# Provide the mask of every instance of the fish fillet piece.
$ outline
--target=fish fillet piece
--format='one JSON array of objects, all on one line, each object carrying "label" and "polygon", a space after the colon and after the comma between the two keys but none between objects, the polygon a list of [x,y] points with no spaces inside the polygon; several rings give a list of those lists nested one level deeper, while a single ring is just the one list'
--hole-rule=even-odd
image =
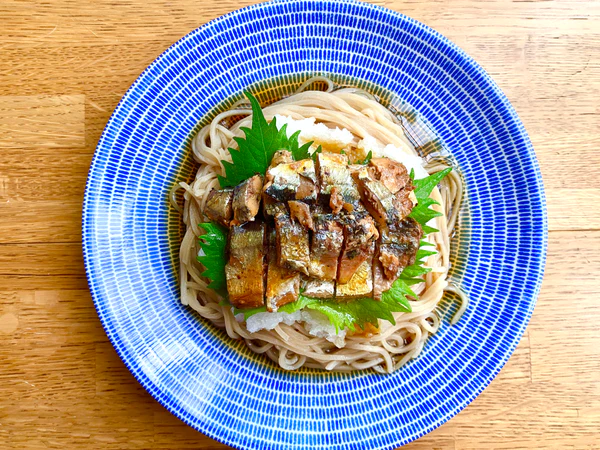
[{"label": "fish fillet piece", "polygon": [[383,267],[379,259],[379,252],[377,249],[375,256],[373,260],[373,298],[376,300],[381,300],[382,294],[386,291],[390,289],[395,279],[389,279],[385,277]]},{"label": "fish fillet piece", "polygon": [[282,163],[270,167],[267,171],[264,192],[276,201],[285,202],[291,200],[302,200],[309,203],[316,201],[318,192],[316,175],[314,163],[312,159],[307,159],[288,163]]},{"label": "fish fillet piece", "polygon": [[378,258],[382,265],[385,277],[394,280],[399,277],[404,268],[415,263],[417,253],[423,233],[420,224],[413,219],[409,217],[397,224],[381,230],[381,239],[379,245],[379,254]]},{"label": "fish fillet piece", "polygon": [[315,214],[314,218],[314,231],[312,235],[310,253],[310,263],[308,269],[310,275],[315,278],[322,280],[336,280],[337,276],[338,262],[342,248],[344,239],[344,228],[336,216],[332,214]]},{"label": "fish fillet piece", "polygon": [[287,150],[280,150],[276,152],[275,153],[270,163],[270,167],[274,167],[280,164],[288,164],[293,162],[293,157],[291,152]]},{"label": "fish fillet piece", "polygon": [[289,201],[288,204],[290,212],[291,219],[297,222],[302,225],[307,229],[314,230],[314,225],[312,216],[309,205],[303,202],[299,201]]},{"label": "fish fillet piece", "polygon": [[275,216],[275,222],[277,243],[278,261],[281,266],[303,273],[308,275],[308,267],[310,262],[309,239],[309,235],[308,231],[305,227],[294,221],[292,221],[289,212],[280,213]]},{"label": "fish fillet piece", "polygon": [[[373,254],[362,262],[351,278],[347,283],[342,283],[338,282],[336,286],[336,298],[339,300],[347,300],[365,297],[371,297],[373,290],[373,283],[372,270]],[[374,248],[374,243],[372,245]]]},{"label": "fish fillet piece", "polygon": [[344,244],[338,266],[337,282],[343,284],[348,283],[362,263],[373,256],[375,247],[375,243],[379,236],[379,233],[375,225],[373,218],[366,212],[360,212],[343,216],[344,224]]},{"label": "fish fillet piece", "polygon": [[[320,198],[320,202],[327,205],[331,205],[332,209],[339,212],[343,206],[347,204],[351,206],[353,211],[363,209],[360,200],[360,194],[352,175],[350,167],[348,165],[348,155],[322,152],[317,155],[317,170],[319,178]],[[350,209],[346,206],[345,209]]]},{"label": "fish fillet piece", "polygon": [[220,190],[211,190],[208,195],[204,211],[204,214],[212,221],[214,221],[228,227],[233,215],[232,202],[233,204],[233,189],[231,188]]},{"label": "fish fillet piece", "polygon": [[308,279],[304,287],[303,295],[307,297],[314,298],[330,299],[335,297],[335,281],[321,280],[312,278]]},{"label": "fish fillet piece", "polygon": [[261,175],[256,175],[252,177],[236,186],[234,190],[233,201],[233,209],[235,225],[239,225],[247,222],[254,221],[255,217],[260,209],[260,204],[263,181]]},{"label": "fish fillet piece", "polygon": [[405,166],[401,163],[388,158],[372,158],[369,163],[370,166],[374,168],[377,180],[382,182],[385,187],[393,194],[394,194],[403,189],[413,190],[413,186],[408,171]]},{"label": "fish fillet piece", "polygon": [[237,308],[252,308],[264,305],[265,245],[265,224],[253,223],[248,223],[240,226],[231,226],[229,233],[229,259],[225,268],[228,294],[230,302]]},{"label": "fish fillet piece", "polygon": [[269,230],[269,240],[267,280],[265,303],[266,307],[269,312],[277,311],[278,307],[297,300],[298,299],[301,274],[286,267],[279,266],[278,262],[276,230]]},{"label": "fish fillet piece", "polygon": [[401,190],[393,194],[381,181],[377,180],[375,170],[371,167],[364,167],[355,172],[354,176],[358,184],[363,204],[381,226],[398,223],[410,214],[413,207],[413,203],[409,196],[411,191]]}]

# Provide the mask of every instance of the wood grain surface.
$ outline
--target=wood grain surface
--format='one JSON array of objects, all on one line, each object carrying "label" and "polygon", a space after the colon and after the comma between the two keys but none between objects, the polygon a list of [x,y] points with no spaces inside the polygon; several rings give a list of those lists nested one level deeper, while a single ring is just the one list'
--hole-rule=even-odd
[{"label": "wood grain surface", "polygon": [[[251,2],[224,0],[75,0],[27,1],[3,0],[0,4],[0,449],[151,449],[226,448],[181,423],[148,395],[125,368],[103,332],[87,289],[80,247],[80,213],[87,170],[102,129],[122,95],[145,67],[173,42],[201,24]],[[463,412],[435,431],[404,448],[411,449],[600,449],[600,171],[600,1],[571,1],[388,0],[376,2],[426,23],[454,41],[482,65],[506,93],[527,128],[540,162],[547,194],[550,230],[548,264],[541,294],[532,321],[514,355],[491,385]]]}]

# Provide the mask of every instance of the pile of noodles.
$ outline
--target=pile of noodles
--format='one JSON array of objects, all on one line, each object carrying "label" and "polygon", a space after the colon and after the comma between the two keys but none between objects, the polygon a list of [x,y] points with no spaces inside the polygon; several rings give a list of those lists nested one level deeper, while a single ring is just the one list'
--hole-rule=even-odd
[{"label": "pile of noodles", "polygon": [[[180,248],[180,275],[182,302],[219,327],[224,329],[231,338],[244,340],[249,348],[256,353],[264,354],[288,371],[303,367],[340,371],[347,371],[371,368],[379,372],[390,373],[419,355],[428,337],[438,330],[441,321],[435,311],[445,291],[451,291],[461,296],[461,305],[453,320],[457,321],[467,305],[467,300],[458,289],[448,282],[450,236],[456,222],[462,194],[462,182],[454,170],[444,180],[440,188],[433,189],[432,197],[440,203],[438,210],[444,214],[436,219],[439,231],[426,238],[436,246],[437,254],[428,257],[425,266],[433,269],[424,278],[424,282],[413,287],[420,300],[411,302],[412,313],[394,313],[396,325],[380,320],[379,329],[371,333],[347,333],[345,347],[339,348],[324,338],[310,335],[299,322],[290,326],[282,323],[273,329],[249,333],[244,322],[237,321],[230,306],[220,306],[218,294],[207,287],[208,281],[201,276],[203,269],[197,260],[199,248],[198,239],[204,231],[197,225],[207,220],[202,214],[207,195],[212,188],[220,189],[217,174],[224,175],[223,160],[231,161],[227,148],[237,146],[232,138],[243,135],[241,127],[249,127],[251,120],[249,104],[242,100],[214,118],[211,123],[202,129],[193,140],[193,156],[200,165],[194,181],[189,185],[181,182],[177,188],[184,188],[183,219],[187,229]],[[369,134],[385,145],[391,144],[412,155],[416,155],[396,117],[370,94],[360,89],[346,88],[335,89],[333,83],[325,78],[318,77],[303,84],[295,94],[269,105],[262,110],[269,121],[277,114],[295,119],[313,118],[331,128],[345,128],[353,134],[356,142]],[[438,163],[428,163],[425,167],[429,174],[445,169],[445,165]],[[326,91],[306,90],[315,80],[325,84]]]}]

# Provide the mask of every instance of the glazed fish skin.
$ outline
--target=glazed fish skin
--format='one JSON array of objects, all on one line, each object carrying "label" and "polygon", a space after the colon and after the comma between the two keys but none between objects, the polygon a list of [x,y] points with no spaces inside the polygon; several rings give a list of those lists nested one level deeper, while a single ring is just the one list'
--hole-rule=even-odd
[{"label": "glazed fish skin", "polygon": [[266,176],[267,182],[264,189],[265,193],[277,201],[284,202],[291,200],[302,200],[306,202],[312,202],[316,201],[318,195],[316,174],[313,159],[306,159],[304,160],[278,164],[269,168]]},{"label": "glazed fish skin", "polygon": [[274,167],[280,164],[288,164],[293,162],[293,157],[291,152],[287,150],[280,150],[276,152],[275,153],[270,163],[270,167]]},{"label": "glazed fish skin", "polygon": [[369,167],[365,167],[354,173],[360,192],[362,200],[367,209],[382,227],[402,221],[412,210],[413,204],[409,197],[411,191],[407,190],[402,190],[398,191],[394,194],[380,181],[376,179],[375,169]]},{"label": "glazed fish skin", "polygon": [[[352,206],[354,210],[360,208],[360,195],[348,165],[348,157],[342,154],[326,153],[319,153],[317,156],[317,165],[320,182],[319,186],[321,197],[321,201],[326,204],[330,203],[332,194],[341,196],[342,201]],[[337,205],[340,201],[334,201]]]},{"label": "glazed fish skin", "polygon": [[247,222],[254,221],[255,217],[260,209],[260,204],[263,181],[261,175],[256,175],[252,177],[236,186],[234,190],[233,201],[233,209],[235,225],[239,225]]},{"label": "glazed fish skin", "polygon": [[390,211],[393,207],[393,195],[384,185],[375,179],[366,166],[361,169],[354,173],[355,178],[359,187],[363,203],[364,203],[368,210],[379,223],[384,225],[388,223]]},{"label": "glazed fish skin", "polygon": [[328,299],[335,297],[335,288],[336,284],[335,281],[321,280],[310,278],[306,283],[304,289],[303,295],[307,297],[313,298]]},{"label": "glazed fish skin", "polygon": [[264,275],[265,237],[265,224],[253,223],[248,223],[240,226],[231,226],[229,233],[229,259],[225,268],[228,294],[230,302],[237,308],[252,308],[262,306],[264,302]]},{"label": "glazed fish skin", "polygon": [[413,219],[409,217],[397,224],[388,228],[382,230],[381,241],[379,245],[379,252],[378,259],[382,266],[386,278],[393,281],[399,277],[404,268],[415,263],[417,253],[423,233],[420,224]]},{"label": "glazed fish skin", "polygon": [[384,274],[384,270],[382,265],[379,259],[380,252],[377,248],[376,254],[373,260],[373,298],[378,301],[381,300],[382,294],[386,291],[390,289],[396,278],[388,279]]},{"label": "glazed fish skin", "polygon": [[336,280],[337,276],[338,264],[339,257],[342,249],[344,238],[344,228],[334,214],[316,214],[314,217],[314,230],[311,241],[309,273],[312,277],[322,280]]},{"label": "glazed fish skin", "polygon": [[366,297],[371,297],[373,290],[373,285],[372,266],[375,243],[371,244],[372,248],[371,255],[361,263],[351,278],[347,283],[337,283],[336,288],[336,298],[339,300],[348,300]]},{"label": "glazed fish skin", "polygon": [[314,230],[314,225],[313,220],[309,206],[305,203],[298,201],[289,201],[288,203],[290,214],[292,220],[296,221],[307,229]]},{"label": "glazed fish skin", "polygon": [[279,214],[286,212],[285,204],[277,201],[272,198],[263,192],[262,211],[265,219],[272,219]]},{"label": "glazed fish skin", "polygon": [[269,240],[267,280],[265,303],[268,312],[275,312],[279,307],[297,300],[299,293],[301,275],[297,272],[293,271],[278,264],[278,258],[276,238],[276,231],[272,229],[269,233]]},{"label": "glazed fish skin", "polygon": [[287,212],[276,215],[275,222],[277,242],[278,262],[282,266],[308,275],[308,267],[310,262],[309,241],[309,235],[308,230],[301,225],[291,220],[290,216]]},{"label": "glazed fish skin", "polygon": [[344,216],[344,244],[338,267],[337,282],[343,284],[348,283],[362,263],[373,256],[375,247],[374,244],[379,237],[379,233],[371,216],[364,212]]},{"label": "glazed fish skin", "polygon": [[228,227],[233,215],[232,203],[233,204],[233,188],[227,188],[222,190],[211,190],[207,198],[204,214],[212,221],[214,221]]},{"label": "glazed fish skin", "polygon": [[401,163],[388,158],[372,158],[368,164],[375,170],[377,180],[382,182],[385,187],[393,194],[395,194],[399,191],[405,189],[411,191],[414,189],[410,176],[405,166]]},{"label": "glazed fish skin", "polygon": [[317,155],[318,169],[320,181],[321,194],[327,195],[331,194],[331,189],[335,186],[346,185],[351,183],[351,175],[348,166],[348,160],[347,156],[342,154],[326,153],[322,152]]}]

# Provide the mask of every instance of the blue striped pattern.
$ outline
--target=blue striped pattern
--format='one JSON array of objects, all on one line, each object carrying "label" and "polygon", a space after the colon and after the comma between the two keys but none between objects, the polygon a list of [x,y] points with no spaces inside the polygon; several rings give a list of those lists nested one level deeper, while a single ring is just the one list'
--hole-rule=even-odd
[{"label": "blue striped pattern", "polygon": [[[90,287],[103,326],[118,353],[139,382],[162,404],[189,425],[222,442],[243,449],[392,449],[432,430],[459,412],[492,380],[514,350],[530,318],[541,283],[547,237],[545,205],[541,176],[529,139],[509,102],[488,75],[456,46],[426,26],[387,9],[351,1],[275,1],[239,10],[204,25],[169,48],[140,76],[117,107],[102,136],[91,167],[85,195],[83,218],[84,255]],[[459,274],[473,302],[458,326],[446,327],[429,341],[421,357],[394,374],[383,376],[368,371],[345,375],[308,371],[288,374],[254,357],[240,345],[231,343],[180,303],[169,235],[167,192],[189,162],[183,149],[199,121],[223,102],[254,83],[299,74],[334,74],[358,79],[398,95],[424,117],[460,165],[466,181],[471,213],[468,245],[461,245]]]}]

